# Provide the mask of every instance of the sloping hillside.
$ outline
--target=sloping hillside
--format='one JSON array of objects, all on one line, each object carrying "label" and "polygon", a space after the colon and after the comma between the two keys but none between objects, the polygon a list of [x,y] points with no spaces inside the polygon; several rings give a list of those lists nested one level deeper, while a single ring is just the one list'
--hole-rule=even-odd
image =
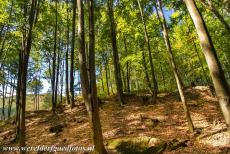
[{"label": "sloping hillside", "polygon": [[[227,133],[225,124],[219,109],[218,103],[216,99],[212,97],[210,90],[206,87],[196,87],[191,89],[186,89],[186,94],[191,112],[192,119],[196,128],[196,134],[190,134],[188,130],[186,121],[183,110],[182,105],[176,92],[167,94],[165,93],[160,94],[157,104],[148,104],[142,100],[144,100],[142,95],[134,95],[126,97],[127,104],[121,107],[115,100],[114,98],[102,99],[100,111],[101,122],[103,131],[104,141],[110,153],[122,153],[122,150],[129,148],[133,148],[127,146],[119,149],[120,144],[128,139],[142,138],[146,138],[148,143],[156,139],[163,143],[167,143],[163,151],[167,153],[228,153],[230,150],[230,137]],[[90,137],[90,128],[85,108],[83,103],[79,101],[77,106],[72,111],[68,106],[64,106],[59,107],[58,114],[54,117],[50,111],[45,111],[45,110],[34,112],[27,112],[26,119],[26,144],[29,146],[46,145],[65,146],[71,145],[80,146],[93,146]],[[16,145],[13,140],[15,135],[14,127],[12,126],[13,120],[9,120],[5,122],[1,122],[0,133],[0,145],[9,146]],[[127,149],[131,151],[136,149]]]}]

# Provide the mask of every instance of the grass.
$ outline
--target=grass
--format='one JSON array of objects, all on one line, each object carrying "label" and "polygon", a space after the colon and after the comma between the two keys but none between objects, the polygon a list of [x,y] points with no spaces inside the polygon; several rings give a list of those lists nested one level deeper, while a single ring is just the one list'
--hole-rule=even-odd
[{"label": "grass", "polygon": [[[48,94],[41,94],[39,100],[40,98],[39,109],[40,110],[50,110],[51,108],[51,96]],[[35,110],[34,101],[34,95],[30,94],[28,94],[26,100],[26,111],[33,111]],[[15,101],[16,103],[15,96],[14,98],[11,111],[11,116],[13,116],[15,114],[16,110],[16,105]],[[5,116],[9,115],[8,114],[8,109],[9,103],[8,105],[9,98],[6,98],[5,101]],[[3,106],[2,101],[2,97],[0,100],[0,119],[2,119],[2,110]]]}]

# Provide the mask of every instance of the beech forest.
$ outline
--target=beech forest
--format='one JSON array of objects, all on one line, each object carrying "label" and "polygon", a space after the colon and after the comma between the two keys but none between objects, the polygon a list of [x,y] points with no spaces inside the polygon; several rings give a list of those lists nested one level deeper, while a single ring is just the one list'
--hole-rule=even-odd
[{"label": "beech forest", "polygon": [[230,154],[230,148],[230,0],[225,0],[0,0],[0,154],[62,154],[66,153],[75,154]]}]

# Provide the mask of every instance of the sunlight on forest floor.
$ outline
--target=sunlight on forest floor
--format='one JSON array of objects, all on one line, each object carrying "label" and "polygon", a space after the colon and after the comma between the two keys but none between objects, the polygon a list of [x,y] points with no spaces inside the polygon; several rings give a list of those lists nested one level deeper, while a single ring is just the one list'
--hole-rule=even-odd
[{"label": "sunlight on forest floor", "polygon": [[[199,133],[194,136],[190,134],[187,127],[187,123],[185,119],[182,105],[178,98],[178,93],[160,94],[158,103],[149,105],[142,105],[142,103],[132,98],[131,102],[127,97],[128,103],[123,107],[119,106],[119,104],[112,99],[104,100],[100,112],[103,134],[106,146],[111,140],[127,137],[147,137],[159,139],[167,143],[177,140],[188,140],[184,146],[173,149],[168,148],[165,153],[227,153],[230,149],[230,136],[226,131],[226,127],[218,106],[218,102],[207,91],[207,89],[201,88],[187,89],[186,94],[191,114],[195,127]],[[50,111],[27,112],[27,116],[26,124],[27,130],[26,143],[31,146],[44,145],[49,145],[64,146],[72,144],[78,146],[91,146],[92,144],[90,133],[90,128],[85,108],[83,102],[78,102],[78,105],[72,110],[67,106],[63,106],[63,112],[54,117]],[[0,145],[13,145],[12,140],[14,136],[14,131],[11,119],[0,128]],[[60,132],[50,132],[50,127],[59,125],[62,126]]]}]

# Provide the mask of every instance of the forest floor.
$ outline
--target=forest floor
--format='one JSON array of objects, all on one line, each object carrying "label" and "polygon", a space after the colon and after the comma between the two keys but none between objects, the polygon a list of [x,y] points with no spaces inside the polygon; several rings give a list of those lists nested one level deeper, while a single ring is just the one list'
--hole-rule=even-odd
[{"label": "forest floor", "polygon": [[[151,139],[158,139],[168,145],[176,144],[174,147],[167,146],[163,153],[171,154],[192,153],[198,154],[207,153],[230,153],[230,137],[227,131],[217,100],[211,94],[208,87],[200,87],[191,88],[186,90],[186,96],[194,125],[198,134],[193,134],[189,133],[186,120],[184,114],[182,104],[177,93],[161,93],[156,104],[148,104],[142,101],[142,96],[132,95],[126,96],[126,104],[122,107],[116,102],[114,98],[103,99],[100,108],[100,115],[104,140],[106,147],[110,153],[117,153],[115,149],[110,149],[110,143],[114,141],[114,139],[147,137],[151,142]],[[92,146],[92,144],[88,119],[87,112],[82,102],[78,102],[78,105],[72,110],[67,106],[62,106],[59,110],[57,116],[53,116],[51,112],[46,110],[38,111],[29,111],[26,115],[26,144],[29,146],[47,145],[64,146],[70,145],[77,146]],[[15,133],[15,129],[13,125],[13,120],[9,120],[4,122],[0,123],[0,147],[5,146],[17,146],[13,141]],[[53,132],[52,131],[53,126],[61,126],[59,131]]]}]

